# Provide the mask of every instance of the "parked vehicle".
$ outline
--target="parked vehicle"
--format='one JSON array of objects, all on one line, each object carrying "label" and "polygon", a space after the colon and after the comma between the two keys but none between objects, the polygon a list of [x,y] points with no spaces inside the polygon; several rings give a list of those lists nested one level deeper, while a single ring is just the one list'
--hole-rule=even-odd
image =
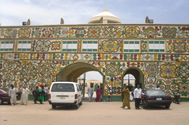
[{"label": "parked vehicle", "polygon": [[[2,89],[0,89],[0,101],[2,105],[5,101],[6,102],[10,104],[10,96],[8,94],[8,92],[7,92]],[[21,92],[17,92],[16,94],[17,96],[17,100],[20,100],[21,96]]]},{"label": "parked vehicle", "polygon": [[171,96],[167,95],[168,94],[163,91],[164,90],[155,89],[153,90],[145,90],[142,96],[142,104],[145,109],[146,106],[153,105],[157,105],[162,106],[160,105],[166,106],[164,107],[168,109],[170,106],[172,102],[172,100]]},{"label": "parked vehicle", "polygon": [[180,102],[180,94],[176,92],[172,93],[174,94],[173,102],[179,104]]},{"label": "parked vehicle", "polygon": [[51,104],[53,109],[57,108],[56,107],[56,106],[63,105],[71,105],[76,107],[74,108],[79,108],[79,105],[82,105],[82,93],[81,88],[79,84],[74,82],[53,82],[50,88],[49,93],[49,104]]}]

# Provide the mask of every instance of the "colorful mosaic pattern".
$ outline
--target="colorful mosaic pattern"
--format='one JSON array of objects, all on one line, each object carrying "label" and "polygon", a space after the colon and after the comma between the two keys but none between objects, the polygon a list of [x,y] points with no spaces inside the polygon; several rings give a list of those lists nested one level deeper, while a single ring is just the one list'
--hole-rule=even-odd
[{"label": "colorful mosaic pattern", "polygon": [[153,64],[149,64],[146,68],[146,73],[148,73],[148,76],[156,76],[157,75],[159,71],[157,70],[159,70],[157,64],[151,63]]},{"label": "colorful mosaic pattern", "polygon": [[168,63],[161,65],[161,66],[160,70],[161,68],[160,73],[161,71],[160,75],[161,77],[166,78],[175,78],[177,75],[177,69],[176,65],[169,63]]},{"label": "colorful mosaic pattern", "polygon": [[17,38],[189,38],[189,30],[188,26],[179,26],[175,25],[167,27],[168,26],[160,26],[162,25],[156,26],[149,26],[145,25],[141,26],[135,26],[137,25],[129,26],[125,24],[124,25],[120,25],[114,26],[115,25],[105,26],[84,26],[80,25],[73,27],[75,26],[62,26],[32,27],[28,26],[27,28],[18,27],[12,28],[0,28],[1,32],[0,33],[0,38],[2,39]]},{"label": "colorful mosaic pattern", "polygon": [[[121,96],[121,92],[123,83],[123,77],[125,71],[130,68],[136,68],[141,71],[144,76],[143,84],[146,88],[155,88],[157,84],[165,91],[172,96],[174,90],[180,93],[182,98],[183,97],[189,98],[189,42],[189,26],[181,25],[171,25],[167,26],[163,25],[147,25],[143,24],[139,25],[133,25],[121,24],[115,25],[112,24],[108,25],[81,25],[73,26],[69,25],[45,26],[36,27],[36,26],[0,28],[0,49],[4,49],[0,53],[0,87],[8,87],[12,84],[19,88],[26,84],[29,88],[33,88],[41,83],[50,85],[52,82],[56,81],[56,75],[62,70],[66,68],[70,65],[76,65],[80,62],[89,65],[103,74],[104,78],[103,84],[104,88],[104,96]],[[26,51],[22,46],[27,40],[28,47]],[[131,46],[125,45],[134,42]],[[6,47],[7,42],[12,44]],[[161,46],[164,48],[162,52]],[[136,51],[133,50],[137,47]]]}]

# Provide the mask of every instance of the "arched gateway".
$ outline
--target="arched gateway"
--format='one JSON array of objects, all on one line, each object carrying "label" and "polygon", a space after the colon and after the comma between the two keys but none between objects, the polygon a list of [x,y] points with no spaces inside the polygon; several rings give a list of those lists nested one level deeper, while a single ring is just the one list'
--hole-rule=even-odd
[{"label": "arched gateway", "polygon": [[24,85],[31,89],[42,83],[49,85],[54,81],[61,80],[75,81],[83,73],[89,71],[98,71],[103,77],[103,97],[111,96],[112,100],[121,100],[121,92],[123,85],[123,77],[127,74],[132,74],[136,79],[136,83],[141,83],[143,89],[153,89],[158,84],[162,90],[166,91],[168,94],[173,95],[173,91],[180,93],[182,99],[189,100],[189,34],[189,24],[155,24],[151,23],[139,24],[123,24],[120,19],[106,10],[90,19],[89,24],[66,25],[62,23],[59,25],[45,25],[33,26],[28,23],[28,25],[18,26],[0,26],[0,88],[7,88],[12,84],[19,89]]}]

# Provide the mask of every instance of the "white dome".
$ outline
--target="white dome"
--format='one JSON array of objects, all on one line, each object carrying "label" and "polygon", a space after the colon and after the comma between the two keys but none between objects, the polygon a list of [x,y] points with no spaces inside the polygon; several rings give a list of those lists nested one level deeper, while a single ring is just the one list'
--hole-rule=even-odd
[{"label": "white dome", "polygon": [[87,23],[91,24],[96,23],[100,23],[100,20],[103,16],[103,23],[121,23],[121,20],[117,17],[111,13],[110,13],[108,9],[105,9],[100,13],[91,18],[89,22]]}]

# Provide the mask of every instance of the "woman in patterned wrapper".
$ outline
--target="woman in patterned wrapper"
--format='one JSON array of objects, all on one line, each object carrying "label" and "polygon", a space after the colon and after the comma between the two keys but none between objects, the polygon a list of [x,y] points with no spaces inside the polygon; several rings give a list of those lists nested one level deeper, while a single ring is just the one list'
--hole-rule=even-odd
[{"label": "woman in patterned wrapper", "polygon": [[44,89],[44,85],[42,84],[39,86],[41,87],[39,91],[39,95],[38,99],[40,102],[40,104],[44,104],[41,102],[44,102],[44,96],[45,94]]}]

